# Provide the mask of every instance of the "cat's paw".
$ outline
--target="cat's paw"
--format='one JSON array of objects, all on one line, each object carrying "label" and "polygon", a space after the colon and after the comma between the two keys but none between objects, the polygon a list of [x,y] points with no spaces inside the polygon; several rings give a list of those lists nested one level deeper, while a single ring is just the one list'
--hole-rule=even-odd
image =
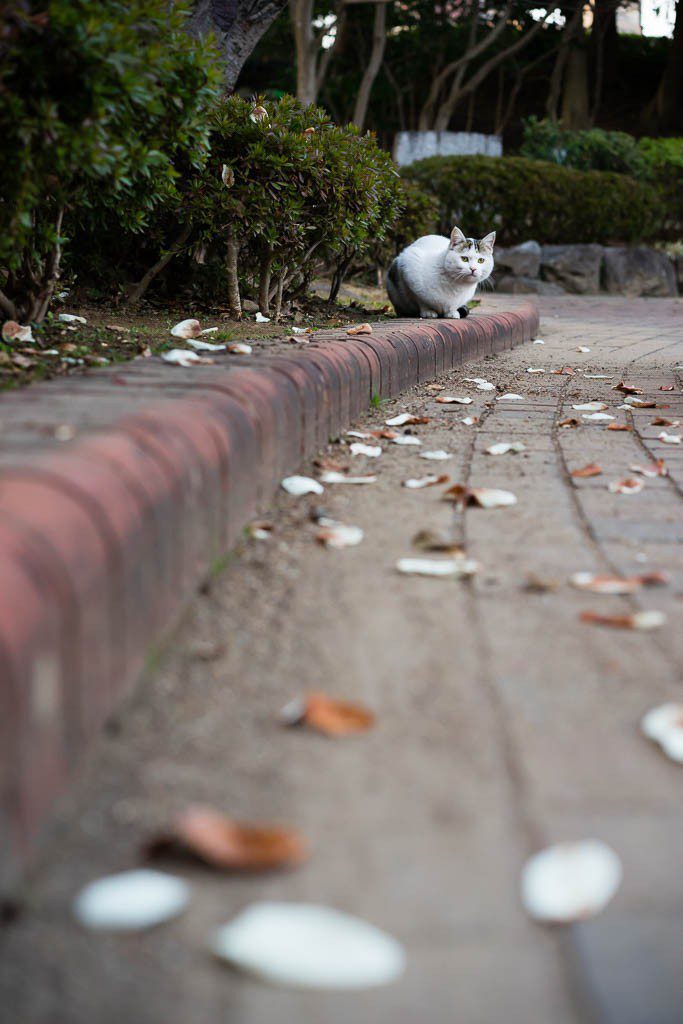
[{"label": "cat's paw", "polygon": [[448,311],[444,314],[444,318],[451,319],[460,319],[461,315],[460,311],[456,309],[457,310],[452,310]]},{"label": "cat's paw", "polygon": [[470,311],[469,306],[463,306],[459,307],[458,311],[460,318],[465,318],[469,315]]},{"label": "cat's paw", "polygon": [[438,318],[439,314],[432,310],[421,310],[420,313],[420,318]]}]

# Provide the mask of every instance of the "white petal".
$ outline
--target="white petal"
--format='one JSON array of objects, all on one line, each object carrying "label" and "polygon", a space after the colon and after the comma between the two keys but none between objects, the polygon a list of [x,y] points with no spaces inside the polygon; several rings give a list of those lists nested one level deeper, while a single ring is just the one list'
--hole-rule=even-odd
[{"label": "white petal", "polygon": [[524,396],[514,393],[506,393],[501,396],[498,396],[496,400],[499,401],[503,401],[507,400],[511,401],[524,400]]},{"label": "white petal", "polygon": [[586,346],[578,346],[576,350],[579,353],[588,353],[590,352],[590,348]]},{"label": "white petal", "polygon": [[87,928],[117,931],[134,931],[149,928],[176,916],[185,908],[189,899],[189,886],[181,879],[153,870],[139,869],[105,877],[91,883],[81,890],[74,902],[73,911],[77,919]]},{"label": "white petal", "polygon": [[584,374],[584,379],[601,379],[608,380],[613,379],[613,375],[595,374]]},{"label": "white petal", "polygon": [[597,594],[621,595],[634,593],[642,585],[638,579],[624,579],[614,576],[585,572],[578,572],[570,576],[569,582],[578,589],[587,590]]},{"label": "white petal", "polygon": [[255,321],[258,323],[265,323],[270,322],[270,318],[264,316],[259,310],[255,315]]},{"label": "white petal", "polygon": [[640,726],[644,735],[656,742],[660,742],[673,731],[683,732],[683,703],[669,702],[648,711],[641,720]]},{"label": "white petal", "polygon": [[350,451],[353,456],[358,455],[362,455],[373,458],[379,457],[382,453],[382,447],[378,445],[377,446],[367,445],[360,442],[355,442],[350,445]]},{"label": "white petal", "polygon": [[473,399],[469,397],[451,396],[440,396],[435,400],[440,404],[453,404],[468,405],[473,403]]},{"label": "white petal", "polygon": [[611,493],[629,495],[636,494],[643,490],[645,485],[642,479],[631,478],[627,481],[623,480],[613,481],[608,484],[608,488]]},{"label": "white petal", "polygon": [[368,439],[372,437],[372,434],[354,430],[348,430],[345,435],[349,436],[364,439]]},{"label": "white petal", "polygon": [[420,478],[413,478],[403,481],[402,486],[408,489],[419,489],[436,484],[439,479],[439,477],[435,475],[430,475]]},{"label": "white petal", "polygon": [[535,339],[533,342],[533,344],[538,345],[544,345],[545,343],[545,341],[541,339]]},{"label": "white petal", "polygon": [[589,412],[597,412],[605,410],[609,407],[603,402],[594,401],[592,402],[575,404],[571,407],[576,411]]},{"label": "white petal", "polygon": [[462,423],[469,426],[474,424],[479,421],[477,417],[468,416],[461,419]]},{"label": "white petal", "polygon": [[573,842],[566,842],[549,847],[530,858],[523,869],[521,881],[521,896],[523,905],[530,916],[539,921],[551,923],[568,923],[593,917],[605,908],[618,890],[622,877],[622,868],[619,858],[611,848],[601,841],[589,839]]},{"label": "white petal", "polygon": [[547,371],[543,368],[539,368],[529,367],[526,372],[532,374],[543,374]]},{"label": "white petal", "polygon": [[186,319],[174,325],[170,332],[172,336],[185,339],[196,338],[201,332],[201,327],[200,322],[196,319]]},{"label": "white petal", "polygon": [[228,352],[232,354],[244,355],[248,355],[252,353],[252,347],[246,343],[240,342],[234,342],[227,345]]},{"label": "white petal", "polygon": [[67,313],[59,313],[58,316],[58,321],[66,323],[72,323],[85,324],[87,323],[87,319],[81,316],[76,315]]},{"label": "white petal", "polygon": [[324,492],[324,487],[317,481],[311,478],[299,475],[294,475],[283,479],[281,483],[282,488],[290,494],[296,496],[302,496],[308,494],[320,494]]},{"label": "white petal", "polygon": [[391,443],[398,445],[408,445],[419,446],[422,442],[416,436],[410,435],[399,435],[398,437],[391,439]]},{"label": "white petal", "polygon": [[509,443],[501,442],[492,445],[485,449],[486,453],[492,455],[503,455],[511,452],[514,453],[518,453],[526,450],[524,444],[520,442],[515,442]]},{"label": "white petal", "polygon": [[664,443],[671,444],[681,444],[681,435],[674,435],[666,433],[666,431],[662,431],[658,436],[658,439]]},{"label": "white petal", "polygon": [[387,426],[401,426],[410,422],[413,418],[413,414],[407,413],[401,413],[385,421]]},{"label": "white petal", "polygon": [[309,328],[301,328],[294,325],[291,329],[293,334],[309,334],[313,331]]},{"label": "white petal", "polygon": [[616,419],[612,415],[600,412],[594,413],[588,413],[582,414],[582,418],[587,421],[599,422],[603,422],[610,421]]},{"label": "white petal", "polygon": [[458,578],[473,575],[479,568],[478,563],[474,560],[462,558],[444,560],[416,558],[404,558],[397,561],[396,568],[402,574]]},{"label": "white petal", "polygon": [[364,535],[363,530],[356,526],[341,523],[324,518],[319,521],[320,529],[316,537],[327,547],[337,549],[358,545],[362,542]]},{"label": "white petal", "polygon": [[517,498],[513,493],[503,489],[487,488],[472,488],[471,493],[475,498],[480,507],[488,509],[513,506],[517,503]]},{"label": "white petal", "polygon": [[495,385],[485,379],[479,378],[464,378],[465,382],[468,382],[476,384],[478,390],[485,391],[490,391],[495,390]]},{"label": "white petal", "polygon": [[647,630],[659,628],[665,624],[667,620],[667,616],[663,612],[656,610],[646,610],[637,612],[632,615],[633,628],[640,630]]},{"label": "white petal", "polygon": [[436,450],[432,451],[428,451],[419,453],[419,457],[421,458],[433,460],[446,460],[452,458],[452,455],[443,450]]},{"label": "white petal", "polygon": [[377,477],[372,475],[360,476],[348,476],[343,473],[332,471],[327,471],[321,474],[321,481],[326,484],[342,484],[359,485],[376,483]]},{"label": "white petal", "polygon": [[7,321],[3,324],[2,333],[2,339],[8,343],[16,343],[20,342],[33,343],[35,340],[32,334],[32,329],[31,325],[21,325],[14,321]]},{"label": "white petal", "polygon": [[172,350],[161,353],[162,360],[175,365],[179,365],[183,367],[188,367],[202,363],[201,359],[193,350],[173,349]]},{"label": "white petal", "polygon": [[187,342],[194,350],[217,352],[225,351],[227,345],[223,344],[214,344],[202,341],[203,340],[188,337]]},{"label": "white petal", "polygon": [[218,332],[220,328],[215,326],[213,327],[203,329],[200,331],[200,335],[205,335]]},{"label": "white petal", "polygon": [[322,905],[275,902],[262,902],[251,905],[213,935],[209,946],[214,954],[241,969],[276,984],[313,989],[362,989],[390,983],[401,975],[405,966],[405,952],[396,940],[372,925],[350,915]]}]

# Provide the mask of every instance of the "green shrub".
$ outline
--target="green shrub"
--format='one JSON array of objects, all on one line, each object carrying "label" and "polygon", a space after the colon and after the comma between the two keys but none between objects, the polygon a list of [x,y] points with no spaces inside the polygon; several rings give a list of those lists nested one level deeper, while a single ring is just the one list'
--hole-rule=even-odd
[{"label": "green shrub", "polygon": [[219,259],[226,267],[228,289],[234,309],[238,276],[244,288],[258,295],[261,311],[266,312],[274,298],[278,309],[283,297],[301,291],[320,262],[334,267],[332,299],[354,260],[382,241],[401,211],[402,184],[390,156],[379,148],[371,134],[362,135],[352,126],[343,128],[332,125],[323,109],[303,106],[291,97],[257,106],[234,95],[221,101],[212,117],[211,157],[204,170],[189,178],[184,211],[194,225],[196,242],[209,253],[205,272],[215,283],[215,259]]},{"label": "green shrub", "polygon": [[662,202],[656,188],[624,175],[594,171],[582,172],[544,162],[517,157],[496,158],[480,156],[430,157],[405,168],[403,174],[436,195],[440,205],[440,231],[447,234],[456,222],[470,235],[479,236],[496,229],[500,243],[511,244],[534,238],[542,243],[629,243],[660,238],[664,215]]},{"label": "green shrub", "polygon": [[555,122],[530,117],[524,123],[523,143],[518,155],[528,158],[552,162],[579,170],[598,170],[626,174],[639,178],[646,177],[647,165],[636,139],[627,133],[616,131],[606,131],[598,128],[576,131],[564,130]]},{"label": "green shrub", "polygon": [[5,156],[0,174],[0,302],[6,315],[39,320],[45,315],[57,281],[62,248],[72,225],[80,221],[95,227],[108,211],[114,211],[122,230],[142,231],[153,210],[174,195],[178,160],[201,166],[207,155],[206,109],[216,98],[220,73],[211,44],[195,42],[183,30],[187,7],[164,0],[55,0],[46,5],[21,0],[0,7],[0,124]]},{"label": "green shrub", "polygon": [[683,239],[683,138],[641,138],[639,142],[639,148],[647,168],[646,173],[648,179],[659,189],[665,209],[664,237],[676,241]]}]

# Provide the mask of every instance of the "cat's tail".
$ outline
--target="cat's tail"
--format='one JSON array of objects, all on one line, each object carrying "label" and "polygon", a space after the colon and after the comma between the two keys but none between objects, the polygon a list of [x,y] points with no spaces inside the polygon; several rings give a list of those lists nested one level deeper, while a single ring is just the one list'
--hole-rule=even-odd
[{"label": "cat's tail", "polygon": [[406,300],[402,286],[401,273],[400,265],[397,257],[393,261],[388,271],[386,281],[387,293],[394,307],[397,317],[413,317],[418,315],[418,311]]}]

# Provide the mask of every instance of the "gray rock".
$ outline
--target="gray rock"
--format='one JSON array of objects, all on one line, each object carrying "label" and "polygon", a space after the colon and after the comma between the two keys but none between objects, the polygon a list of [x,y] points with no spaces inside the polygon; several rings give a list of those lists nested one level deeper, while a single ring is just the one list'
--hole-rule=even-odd
[{"label": "gray rock", "polygon": [[496,279],[495,290],[500,293],[519,294],[558,295],[566,294],[565,289],[554,283],[543,281],[538,278],[523,276],[518,277],[508,274]]},{"label": "gray rock", "polygon": [[675,269],[672,261],[666,254],[647,247],[606,247],[605,252],[604,277],[605,290],[610,293],[631,296],[675,296],[678,292]]},{"label": "gray rock", "polygon": [[245,313],[253,313],[258,312],[260,308],[257,302],[253,301],[249,299],[243,299],[242,302],[242,308]]},{"label": "gray rock", "polygon": [[603,247],[596,244],[578,244],[576,245],[547,245],[542,247],[541,264],[541,277],[545,280],[559,285],[567,291],[576,294],[587,294],[600,292],[600,274],[603,258]]},{"label": "gray rock", "polygon": [[535,241],[528,241],[518,245],[506,248],[496,247],[494,254],[496,271],[501,271],[514,276],[535,278],[539,276],[541,257],[541,246]]}]

